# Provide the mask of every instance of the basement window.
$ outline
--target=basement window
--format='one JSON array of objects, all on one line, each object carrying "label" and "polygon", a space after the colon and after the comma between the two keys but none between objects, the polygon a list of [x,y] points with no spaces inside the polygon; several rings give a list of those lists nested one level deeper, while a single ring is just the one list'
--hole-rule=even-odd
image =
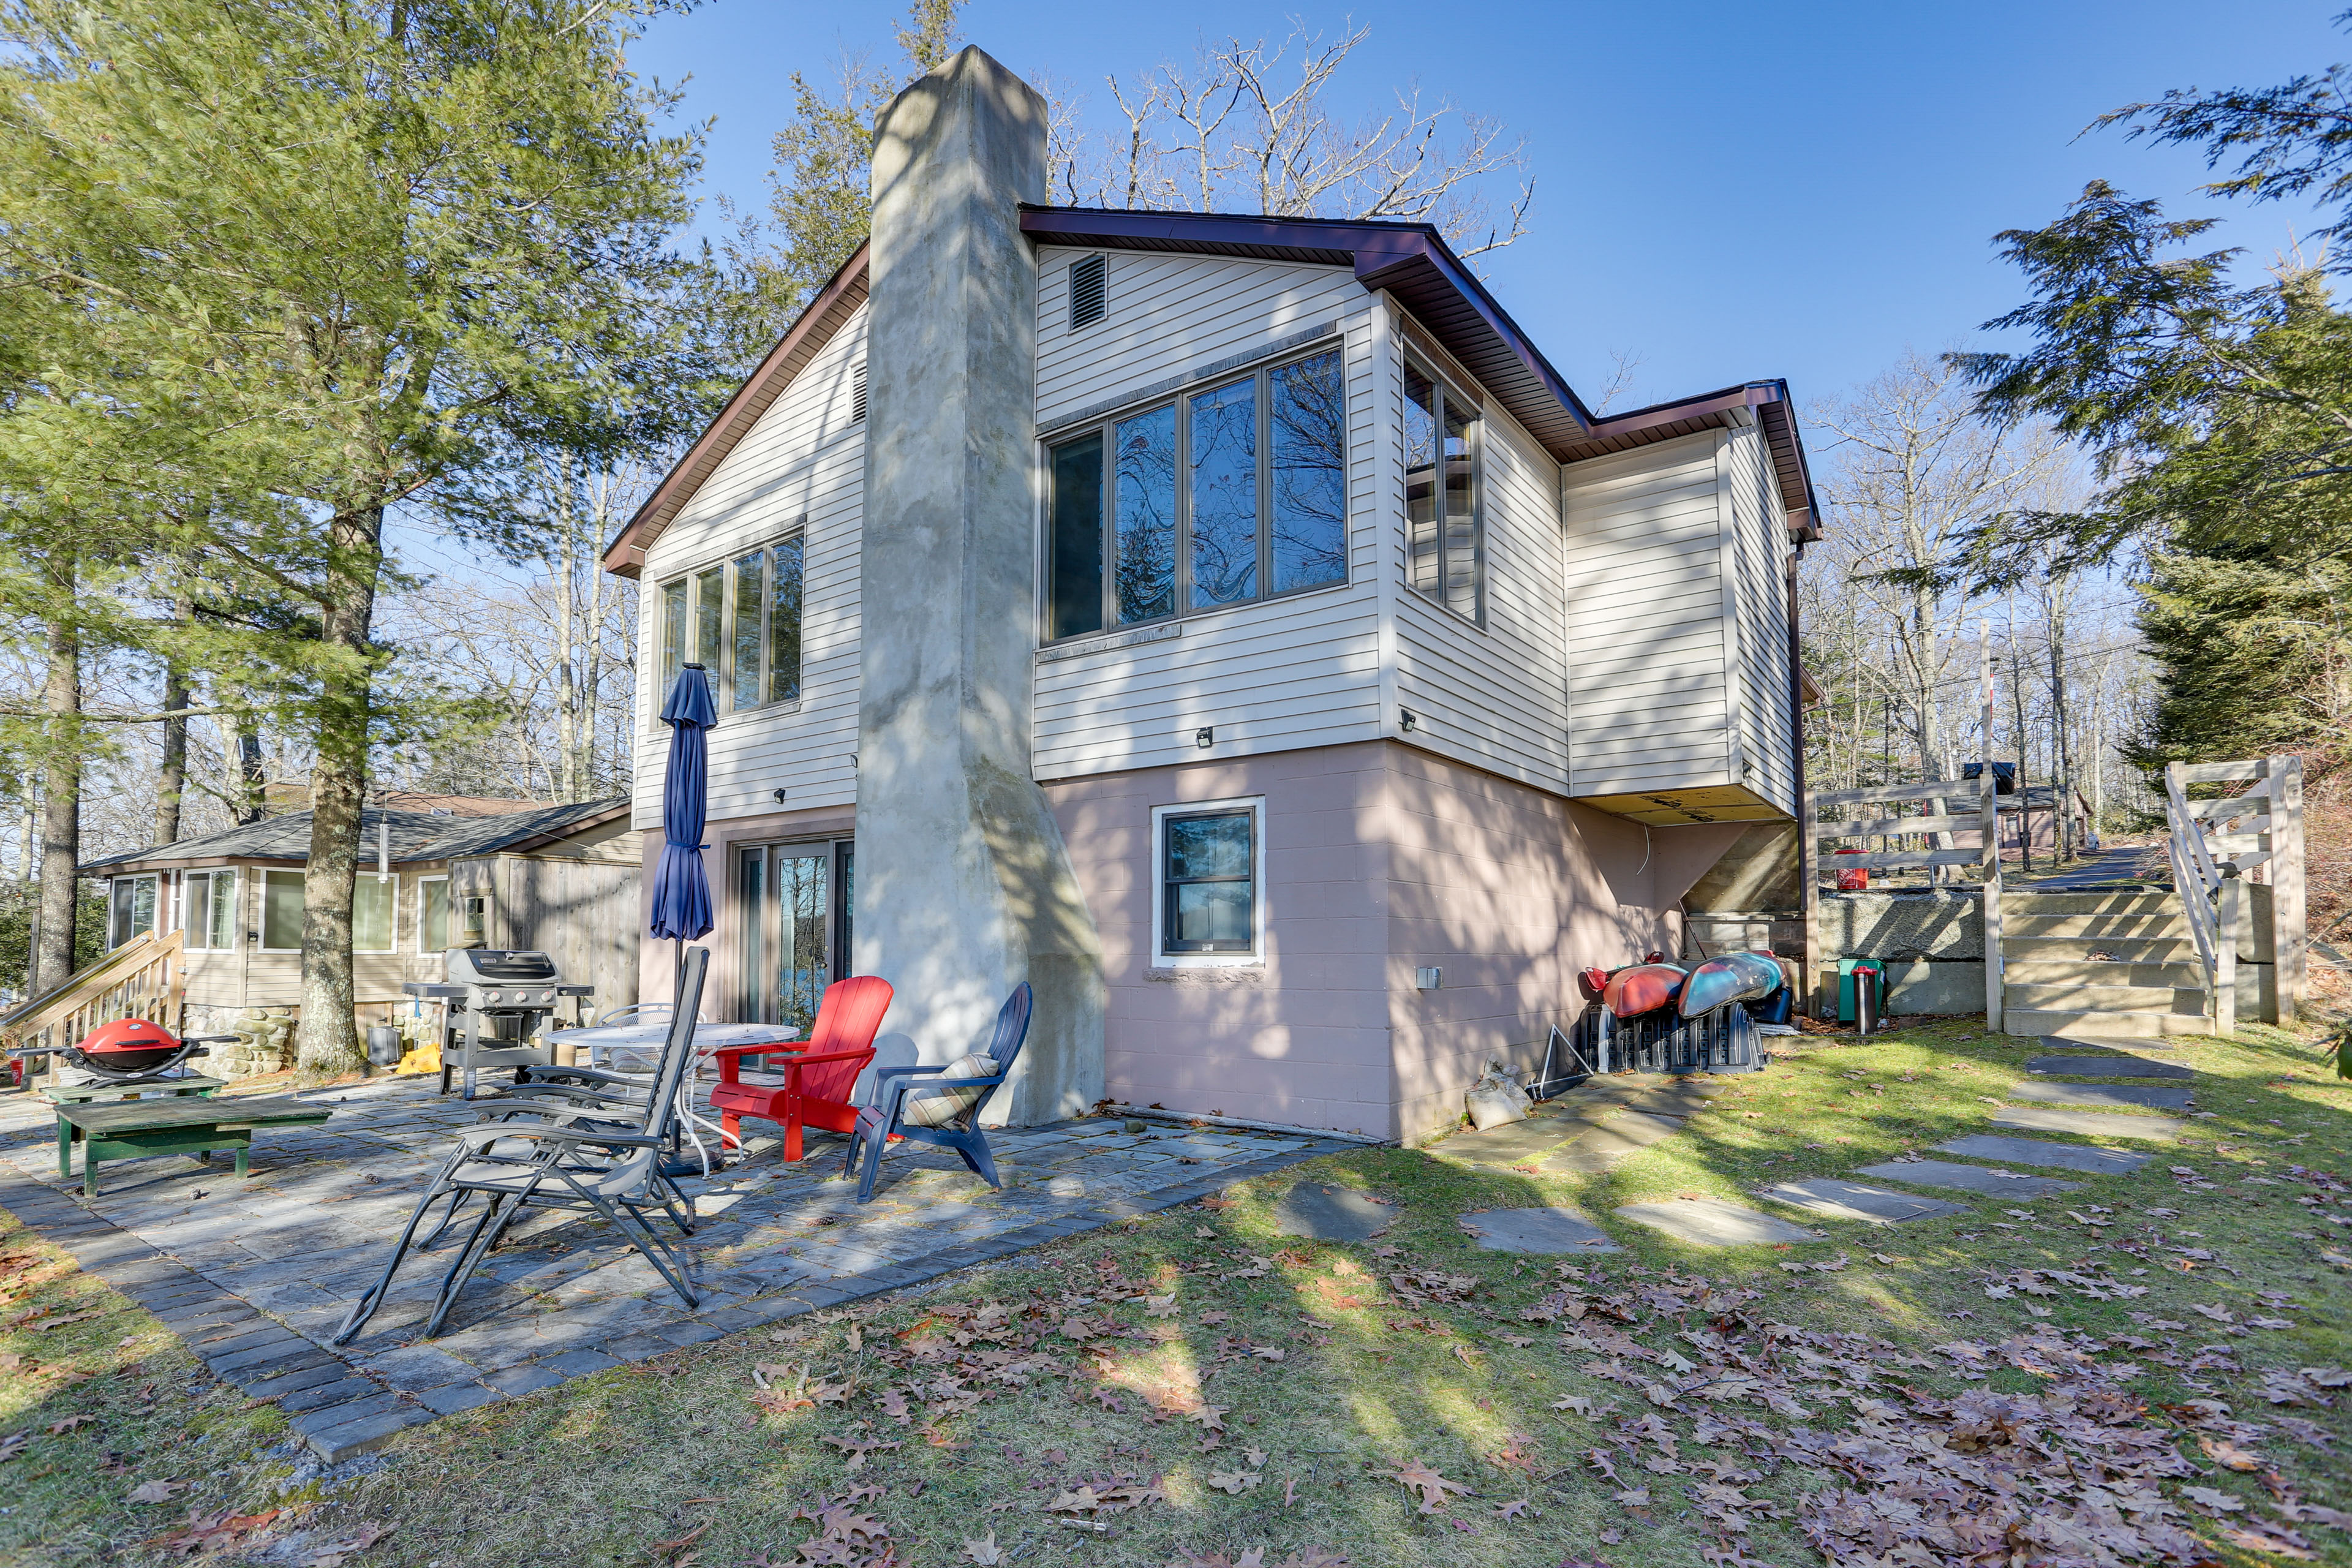
[{"label": "basement window", "polygon": [[1154,810],[1155,854],[1159,882],[1154,951],[1161,963],[1255,963],[1261,955],[1264,926],[1262,800],[1252,799],[1160,807]]}]

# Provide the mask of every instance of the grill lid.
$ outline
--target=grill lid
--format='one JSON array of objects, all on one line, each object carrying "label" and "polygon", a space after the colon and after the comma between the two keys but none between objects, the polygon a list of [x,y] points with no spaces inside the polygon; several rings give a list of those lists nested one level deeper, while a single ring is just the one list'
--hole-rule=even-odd
[{"label": "grill lid", "polygon": [[451,949],[444,954],[449,984],[504,984],[561,982],[560,972],[548,952],[520,950]]}]

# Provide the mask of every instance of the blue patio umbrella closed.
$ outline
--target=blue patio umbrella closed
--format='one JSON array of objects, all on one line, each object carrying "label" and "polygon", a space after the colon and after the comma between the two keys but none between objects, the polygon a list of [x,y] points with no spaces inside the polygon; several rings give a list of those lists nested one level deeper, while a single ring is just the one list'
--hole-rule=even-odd
[{"label": "blue patio umbrella closed", "polygon": [[707,731],[716,721],[715,707],[703,666],[689,663],[681,669],[667,696],[659,718],[672,728],[664,784],[663,812],[664,847],[655,871],[651,902],[650,935],[679,942],[678,961],[683,965],[683,943],[707,935],[714,927],[711,898],[702,852],[707,805]]}]

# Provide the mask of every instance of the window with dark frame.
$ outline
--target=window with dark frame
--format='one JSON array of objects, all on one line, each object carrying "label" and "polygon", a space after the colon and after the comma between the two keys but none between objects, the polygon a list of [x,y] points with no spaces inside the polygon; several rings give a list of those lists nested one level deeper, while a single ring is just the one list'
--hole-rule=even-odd
[{"label": "window with dark frame", "polygon": [[1404,445],[1410,586],[1480,626],[1485,620],[1484,532],[1479,491],[1481,423],[1476,404],[1410,358],[1404,367]]},{"label": "window with dark frame", "polygon": [[1166,955],[1255,952],[1256,922],[1255,898],[1255,811],[1244,809],[1163,817],[1161,826],[1161,953]]},{"label": "window with dark frame", "polygon": [[1346,583],[1348,579],[1345,386],[1342,353],[1331,346],[1105,420],[1049,447],[1045,641]]},{"label": "window with dark frame", "polygon": [[770,704],[796,701],[801,694],[803,536],[797,533],[782,541],[666,582],[661,586],[660,683],[657,697],[666,695],[687,661],[702,663],[709,675],[715,700],[722,712],[741,711]]}]

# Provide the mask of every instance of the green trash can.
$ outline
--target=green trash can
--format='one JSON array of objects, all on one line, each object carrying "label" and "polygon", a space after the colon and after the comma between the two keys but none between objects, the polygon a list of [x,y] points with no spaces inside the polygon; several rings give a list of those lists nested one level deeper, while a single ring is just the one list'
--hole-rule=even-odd
[{"label": "green trash can", "polygon": [[1843,1024],[1858,1024],[1858,985],[1866,984],[1874,988],[1872,1011],[1874,1021],[1885,1017],[1888,984],[1882,961],[1872,958],[1848,957],[1838,960],[1838,988],[1837,1022]]}]

